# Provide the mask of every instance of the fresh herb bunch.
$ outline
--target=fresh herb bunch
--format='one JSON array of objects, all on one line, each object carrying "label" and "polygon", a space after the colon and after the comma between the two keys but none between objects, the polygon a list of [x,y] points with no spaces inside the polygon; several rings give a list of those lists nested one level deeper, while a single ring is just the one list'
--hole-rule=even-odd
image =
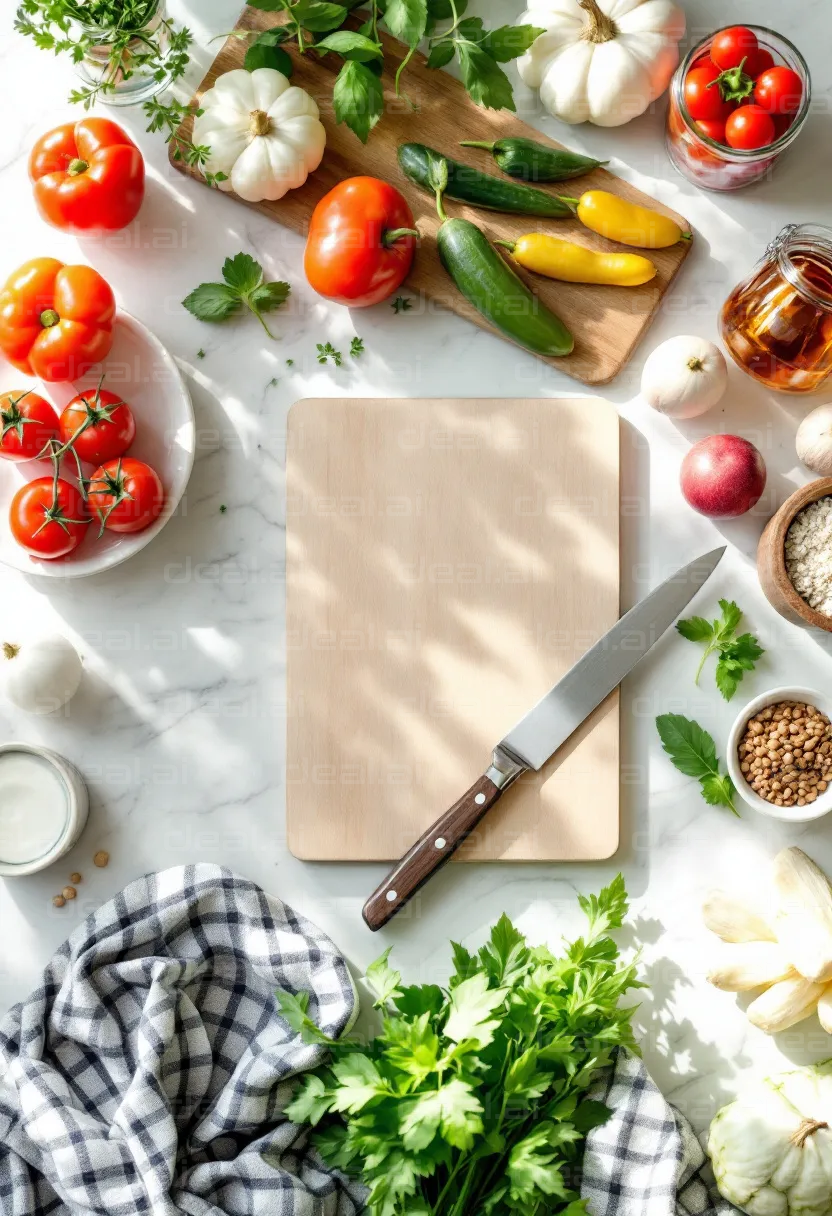
[{"label": "fresh herb bunch", "polygon": [[736,602],[720,599],[721,619],[710,622],[703,617],[695,616],[678,622],[676,628],[683,637],[692,642],[704,644],[705,650],[695,676],[695,684],[699,684],[699,678],[707,659],[713,651],[718,653],[715,677],[717,686],[724,699],[729,700],[733,697],[745,671],[753,671],[757,660],[765,653],[754,635],[747,633],[735,637],[743,614]]},{"label": "fresh herb bunch", "polygon": [[621,926],[629,906],[621,875],[597,897],[578,898],[589,922],[587,933],[555,956],[547,947],[530,947],[505,914],[493,928],[489,942],[475,955],[453,942],[454,973],[446,990],[433,984],[405,985],[388,961],[389,949],[366,973],[382,1017],[382,1032],[365,1047],[349,1041],[329,1041],[306,1014],[306,994],[277,993],[284,1018],[309,1041],[328,1043],[332,1061],[306,1076],[285,1114],[292,1120],[317,1126],[314,1141],[327,1163],[360,1177],[369,1188],[368,1210],[375,1216],[538,1216],[544,1212],[581,1216],[587,1211],[573,1190],[583,1142],[589,1129],[607,1120],[609,1109],[585,1095],[619,1045],[637,1051],[630,1023],[635,1008],[619,1008],[619,998],[639,986],[635,963],[623,964],[609,931]]},{"label": "fresh herb bunch", "polygon": [[663,748],[676,768],[684,774],[699,780],[703,798],[709,805],[724,806],[740,817],[734,802],[735,787],[729,774],[721,774],[714,741],[711,735],[695,721],[678,714],[666,714],[656,717],[656,724]]},{"label": "fresh herb bunch", "polygon": [[[383,113],[383,91],[380,79],[385,53],[378,33],[381,27],[408,46],[408,52],[396,71],[396,90],[398,95],[401,76],[423,38],[428,37],[428,67],[441,68],[457,57],[464,85],[473,101],[488,108],[515,110],[511,83],[500,65],[524,53],[543,29],[529,25],[507,25],[488,31],[480,17],[463,18],[469,0],[365,0],[344,0],[343,4],[322,0],[251,0],[252,6],[262,11],[285,14],[285,24],[261,33],[247,51],[245,67],[273,66],[285,73],[291,62],[282,43],[294,43],[301,54],[313,51],[319,54],[335,53],[345,61],[334,83],[333,99],[336,122],[344,122],[364,143]],[[361,7],[370,13],[357,30],[344,28],[352,10]]]}]

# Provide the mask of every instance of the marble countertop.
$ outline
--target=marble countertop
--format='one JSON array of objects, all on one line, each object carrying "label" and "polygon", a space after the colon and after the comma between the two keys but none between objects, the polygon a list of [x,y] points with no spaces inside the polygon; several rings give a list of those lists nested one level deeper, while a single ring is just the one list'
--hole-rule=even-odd
[{"label": "marble countertop", "polygon": [[[285,680],[284,592],[285,428],[288,407],[304,396],[575,396],[583,387],[454,316],[421,311],[396,316],[388,306],[352,312],[315,298],[302,276],[302,238],[170,170],[160,136],[147,135],[136,112],[115,113],[141,144],[150,170],[146,204],[132,228],[105,241],[73,240],[42,225],[31,201],[25,162],[35,137],[76,112],[67,103],[73,70],[10,33],[11,5],[7,5],[0,50],[0,86],[6,117],[0,128],[0,223],[3,275],[27,257],[44,254],[91,262],[111,281],[122,304],[159,334],[189,380],[198,423],[197,461],[182,508],[156,541],[116,572],[67,583],[1,570],[3,632],[57,626],[80,647],[87,672],[69,713],[42,719],[19,716],[0,703],[0,739],[44,743],[74,760],[86,778],[93,798],[89,827],[65,863],[34,877],[0,882],[0,1013],[28,993],[53,950],[90,910],[145,871],[203,859],[223,863],[263,885],[324,927],[359,967],[393,943],[397,963],[411,982],[444,979],[448,966],[447,936],[478,945],[499,913],[506,910],[534,940],[556,940],[579,924],[574,892],[596,889],[621,868],[634,901],[631,940],[640,943],[648,983],[637,1021],[646,1060],[662,1090],[702,1128],[749,1070],[832,1056],[832,1043],[814,1019],[773,1040],[749,1026],[736,999],[705,984],[710,942],[697,913],[706,887],[752,882],[771,854],[797,842],[832,872],[830,821],[788,828],[746,810],[741,820],[704,804],[695,783],[676,773],[659,749],[653,717],[669,710],[693,716],[712,732],[721,750],[739,703],[725,705],[708,684],[693,688],[693,648],[668,635],[624,685],[622,705],[622,848],[612,862],[594,865],[451,866],[434,881],[417,917],[402,917],[373,937],[361,922],[360,906],[382,875],[381,865],[304,864],[288,854],[284,832]],[[645,353],[672,333],[693,332],[715,339],[718,307],[784,223],[824,219],[832,192],[832,158],[828,155],[832,91],[827,12],[823,0],[807,0],[790,13],[787,32],[805,53],[814,76],[815,104],[805,132],[772,180],[735,194],[705,194],[673,172],[663,146],[663,106],[620,129],[566,128],[538,112],[532,98],[518,87],[519,109],[541,130],[587,153],[613,157],[611,169],[688,217],[698,235],[685,267],[631,366],[603,392],[626,420],[623,447],[622,558],[626,606],[681,564],[724,540],[729,552],[694,607],[709,613],[720,595],[737,599],[767,652],[747,695],[787,682],[825,687],[832,677],[830,643],[786,624],[768,605],[757,584],[753,553],[765,518],[807,476],[794,455],[794,431],[811,403],[772,394],[732,368],[728,394],[714,413],[677,426],[653,413],[637,396]],[[678,466],[691,441],[714,430],[737,432],[756,442],[768,462],[769,484],[756,510],[740,521],[714,524],[690,511],[678,490]],[[291,306],[274,317],[282,341],[268,345],[254,318],[211,328],[190,317],[179,302],[200,280],[216,278],[223,258],[242,249],[257,255],[270,275],[292,284]],[[181,0],[170,8],[191,26],[199,42],[192,83],[217,49],[209,39],[234,27],[238,0]],[[329,340],[345,349],[354,333],[363,337],[367,353],[338,370],[315,361],[315,342]],[[690,32],[699,37],[725,20],[720,0],[685,0]],[[778,0],[736,0],[731,19],[784,26]],[[55,910],[50,898],[74,868],[85,873],[76,902]],[[90,858],[101,847],[112,855],[108,869],[94,870]],[[506,14],[499,0],[477,8]],[[592,789],[574,794],[592,809]]]}]

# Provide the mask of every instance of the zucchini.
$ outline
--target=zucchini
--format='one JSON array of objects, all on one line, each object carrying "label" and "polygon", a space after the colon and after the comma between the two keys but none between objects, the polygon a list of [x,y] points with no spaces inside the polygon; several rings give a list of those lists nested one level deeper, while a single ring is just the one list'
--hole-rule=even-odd
[{"label": "zucchini", "polygon": [[526,138],[514,138],[506,137],[492,142],[482,141],[461,141],[461,146],[479,148],[490,152],[499,168],[510,176],[524,181],[545,182],[567,180],[586,174],[608,162],[602,161],[566,150],[557,148]]},{"label": "zucchini", "polygon": [[433,149],[418,143],[406,143],[399,146],[398,157],[400,168],[409,179],[430,193],[435,193],[431,184],[439,164],[444,161],[448,168],[448,183],[444,192],[447,197],[481,208],[509,213],[558,218],[574,216],[573,207],[556,196],[534,188],[501,179],[450,159]]},{"label": "zucchini", "polygon": [[461,218],[446,219],[438,229],[437,244],[441,262],[465,297],[495,328],[518,345],[538,355],[558,357],[568,355],[574,348],[574,339],[562,321],[531,292],[475,224]]}]

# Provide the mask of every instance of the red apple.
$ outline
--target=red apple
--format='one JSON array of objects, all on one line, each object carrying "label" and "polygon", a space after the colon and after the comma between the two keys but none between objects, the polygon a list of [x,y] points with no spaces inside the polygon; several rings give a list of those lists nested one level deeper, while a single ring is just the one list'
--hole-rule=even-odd
[{"label": "red apple", "polygon": [[682,493],[689,505],[702,514],[714,518],[724,518],[742,515],[754,506],[763,492],[766,482],[766,467],[762,455],[754,445],[742,437],[728,434],[715,434],[700,440],[689,451],[682,462],[680,480]]}]

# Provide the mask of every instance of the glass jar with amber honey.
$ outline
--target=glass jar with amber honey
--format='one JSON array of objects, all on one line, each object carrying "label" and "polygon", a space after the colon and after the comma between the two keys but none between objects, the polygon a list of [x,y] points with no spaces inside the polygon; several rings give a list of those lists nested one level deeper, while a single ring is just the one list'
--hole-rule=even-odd
[{"label": "glass jar with amber honey", "polygon": [[721,321],[722,337],[733,359],[742,369],[774,390],[804,394],[816,390],[832,370],[832,229],[818,224],[787,225],[769,246],[751,276],[736,287],[723,306]]}]

